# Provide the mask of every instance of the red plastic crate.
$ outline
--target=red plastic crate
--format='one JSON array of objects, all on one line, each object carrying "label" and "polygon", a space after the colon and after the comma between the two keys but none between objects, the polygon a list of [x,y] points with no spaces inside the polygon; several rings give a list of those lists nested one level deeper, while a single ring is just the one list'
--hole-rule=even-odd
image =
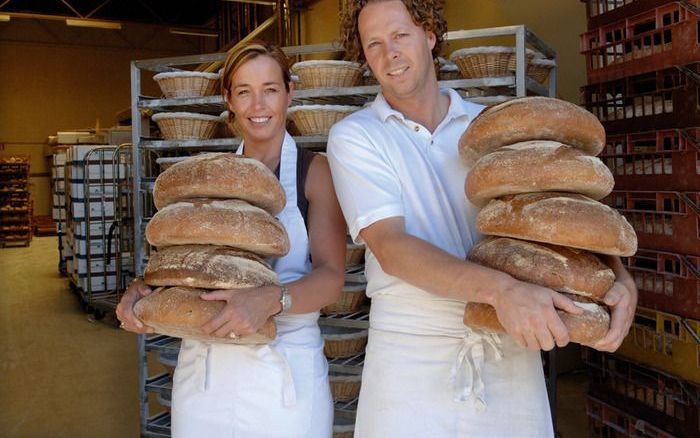
[{"label": "red plastic crate", "polygon": [[639,248],[666,251],[695,256],[700,256],[700,192],[650,191],[613,191],[609,196],[601,201],[621,212],[634,228],[637,235]]},{"label": "red plastic crate", "polygon": [[698,420],[700,405],[700,386],[653,368],[649,368],[617,356],[599,352],[588,348],[583,348],[583,360],[588,365],[591,376],[589,387],[589,395],[612,406],[620,408],[637,417],[646,419],[663,430],[678,436],[700,436]]},{"label": "red plastic crate", "polygon": [[648,308],[700,321],[700,257],[687,256],[679,254],[644,249],[640,249],[635,255],[626,259],[627,268],[633,276],[639,292],[639,305]]},{"label": "red plastic crate", "polygon": [[641,74],[695,62],[700,58],[700,36],[698,29],[700,18],[695,12],[697,8],[678,2],[672,2],[623,19],[619,21],[591,30],[581,35],[581,53],[585,55],[589,84],[613,80],[628,76]]},{"label": "red plastic crate", "polygon": [[[588,21],[588,29],[594,29],[643,12],[648,10],[678,0],[581,0],[586,6]],[[699,0],[690,0],[685,2],[693,6],[698,6]]]},{"label": "red plastic crate", "polygon": [[608,166],[615,178],[615,190],[669,190],[690,191],[700,189],[700,128],[694,128],[650,131],[647,132],[608,136],[605,149],[599,156]]},{"label": "red plastic crate", "polygon": [[645,419],[641,419],[621,409],[610,405],[592,396],[588,396],[587,399],[586,411],[589,419],[589,436],[609,438],[626,437],[665,438],[674,438],[675,436],[662,430]]},{"label": "red plastic crate", "polygon": [[585,86],[581,88],[582,97],[585,107],[599,119],[609,135],[663,129],[682,128],[700,126],[700,63],[686,65]]}]

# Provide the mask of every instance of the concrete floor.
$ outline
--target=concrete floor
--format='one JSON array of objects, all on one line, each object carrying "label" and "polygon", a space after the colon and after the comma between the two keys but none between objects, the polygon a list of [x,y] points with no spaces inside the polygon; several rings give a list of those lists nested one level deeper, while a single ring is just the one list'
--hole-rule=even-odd
[{"label": "concrete floor", "polygon": [[[138,370],[136,336],[118,329],[112,316],[96,323],[81,309],[78,297],[70,290],[67,279],[59,275],[56,237],[33,238],[29,248],[0,248],[0,437],[83,437],[118,438],[139,436]],[[586,373],[568,373],[559,376],[557,412],[558,437],[575,438],[588,436],[585,409]],[[154,360],[149,360],[153,369],[157,367]],[[163,370],[159,366],[153,373]]]}]

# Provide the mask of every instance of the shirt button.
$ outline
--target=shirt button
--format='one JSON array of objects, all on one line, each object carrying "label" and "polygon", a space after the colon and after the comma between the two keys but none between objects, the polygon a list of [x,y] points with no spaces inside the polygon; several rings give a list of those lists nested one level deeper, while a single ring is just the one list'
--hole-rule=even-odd
[{"label": "shirt button", "polygon": [[414,129],[417,133],[420,129],[420,127],[416,125],[414,128]]}]

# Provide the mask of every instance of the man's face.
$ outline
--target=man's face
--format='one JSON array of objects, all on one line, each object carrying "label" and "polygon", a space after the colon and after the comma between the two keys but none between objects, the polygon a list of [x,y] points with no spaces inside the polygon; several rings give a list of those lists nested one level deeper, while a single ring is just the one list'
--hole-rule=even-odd
[{"label": "man's face", "polygon": [[383,93],[389,99],[402,99],[419,98],[430,78],[435,79],[431,52],[436,42],[436,36],[431,32],[427,32],[415,24],[404,4],[399,0],[371,2],[359,12],[358,27],[364,54],[373,73],[382,87]]}]

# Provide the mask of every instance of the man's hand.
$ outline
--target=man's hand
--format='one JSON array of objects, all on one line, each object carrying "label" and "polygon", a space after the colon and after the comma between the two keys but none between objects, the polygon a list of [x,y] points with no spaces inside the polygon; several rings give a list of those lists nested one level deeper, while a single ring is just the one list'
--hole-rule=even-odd
[{"label": "man's hand", "polygon": [[121,328],[133,332],[142,334],[147,333],[153,333],[153,328],[145,325],[134,315],[133,308],[136,302],[142,298],[152,293],[152,289],[140,279],[136,279],[131,283],[117,306],[116,311],[117,318],[121,321]]},{"label": "man's hand", "polygon": [[276,286],[264,286],[266,287],[229,290],[219,290],[201,295],[202,299],[208,301],[218,300],[227,302],[225,307],[214,317],[202,326],[203,331],[209,335],[221,337],[228,337],[232,334],[243,336],[254,334],[266,321],[272,315],[278,312],[281,306],[279,301],[280,295],[280,288]]},{"label": "man's hand", "polygon": [[634,319],[635,311],[637,303],[637,292],[636,287],[632,290],[628,289],[627,285],[617,280],[613,286],[607,293],[604,298],[604,303],[611,308],[611,321],[610,328],[605,337],[592,346],[595,349],[600,351],[613,352],[617,350],[627,335]]},{"label": "man's hand", "polygon": [[555,309],[560,309],[573,314],[582,314],[583,310],[574,304],[572,300],[550,289],[516,280],[511,287],[496,293],[496,298],[493,304],[496,310],[499,321],[519,345],[534,350],[552,350],[555,344],[560,347],[566,346],[570,340],[568,331]]}]

